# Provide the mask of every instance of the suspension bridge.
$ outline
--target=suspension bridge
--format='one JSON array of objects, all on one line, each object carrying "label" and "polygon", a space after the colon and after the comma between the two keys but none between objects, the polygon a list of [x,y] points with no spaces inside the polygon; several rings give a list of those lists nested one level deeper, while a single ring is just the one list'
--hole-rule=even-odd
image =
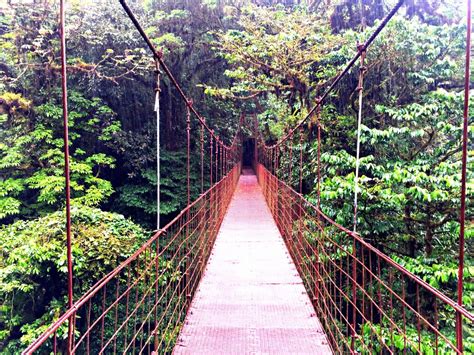
[{"label": "suspension bridge", "polygon": [[[71,248],[67,128],[68,124],[64,21],[64,4],[62,0],[60,16],[65,137],[68,274],[68,310],[28,347],[23,353],[67,353],[90,354],[102,353],[187,354],[296,353],[301,354],[354,353],[413,354],[464,353],[463,343],[474,323],[474,316],[462,304],[469,83],[471,16],[470,0],[468,1],[463,150],[459,260],[458,299],[453,300],[431,286],[367,242],[357,232],[357,184],[354,202],[354,225],[350,230],[338,224],[322,212],[320,206],[321,109],[340,81],[359,62],[359,106],[357,152],[359,151],[365,53],[382,30],[403,4],[400,0],[365,43],[359,44],[356,53],[323,94],[309,114],[275,144],[267,145],[259,132],[256,118],[241,116],[239,129],[231,143],[225,144],[197,111],[165,63],[162,53],[156,49],[125,1],[120,3],[152,52],[158,71],[166,75],[183,101],[187,114],[187,207],[114,270],[99,281],[86,293],[75,298],[73,294],[73,263]],[[312,117],[316,117],[318,146],[317,199],[313,204],[302,194],[304,127]],[[191,202],[190,162],[196,150],[200,156],[201,195]],[[243,167],[243,155],[248,165]],[[358,183],[358,163],[355,176]]]}]

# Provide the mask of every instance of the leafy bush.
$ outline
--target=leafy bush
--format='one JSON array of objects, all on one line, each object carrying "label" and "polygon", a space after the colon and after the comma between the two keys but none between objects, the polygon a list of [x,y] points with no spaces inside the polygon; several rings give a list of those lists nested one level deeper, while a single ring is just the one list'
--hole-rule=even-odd
[{"label": "leafy bush", "polygon": [[[36,217],[41,213],[52,212],[63,206],[63,200],[65,183],[63,175],[64,168],[62,120],[62,109],[58,101],[59,91],[46,103],[34,107],[31,102],[18,94],[6,92],[0,95],[0,107],[6,114],[0,116],[0,218],[5,222],[11,222],[5,217],[18,215]],[[77,92],[71,91],[69,100],[70,106],[69,118],[70,132],[70,153],[71,187],[72,197],[83,205],[94,206],[106,201],[113,191],[112,183],[101,177],[103,171],[115,167],[115,159],[105,153],[107,147],[114,144],[116,133],[121,129],[114,112],[98,98],[89,99]]]},{"label": "leafy bush", "polygon": [[[0,229],[0,352],[14,352],[29,343],[65,310],[67,283],[66,240],[65,233],[65,212],[56,212],[32,221],[19,221]],[[133,252],[147,238],[144,230],[119,214],[111,213],[88,207],[72,207],[72,216],[74,281],[74,291],[76,295],[82,294]]]}]

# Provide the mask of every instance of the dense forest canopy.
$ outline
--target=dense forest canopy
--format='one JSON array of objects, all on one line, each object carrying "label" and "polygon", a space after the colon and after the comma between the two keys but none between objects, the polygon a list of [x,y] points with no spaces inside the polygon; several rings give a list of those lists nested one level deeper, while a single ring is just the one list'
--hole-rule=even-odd
[{"label": "dense forest canopy", "polygon": [[[461,155],[461,129],[465,39],[464,2],[445,0],[409,0],[368,51],[364,91],[358,231],[365,239],[428,282],[454,299],[457,276]],[[211,127],[229,140],[238,127],[240,114],[256,115],[268,142],[274,142],[306,115],[343,66],[389,10],[393,1],[371,0],[313,1],[279,0],[135,0],[129,2],[155,45],[162,50],[166,62]],[[108,1],[72,0],[68,2],[66,29],[68,60],[74,253],[76,275],[75,294],[81,294],[138,247],[156,227],[156,116],[154,110],[156,75],[152,56],[117,3]],[[57,0],[0,1],[0,223],[0,352],[16,353],[39,334],[65,307],[64,197],[62,122]],[[322,110],[322,211],[342,225],[351,226],[353,209],[358,69],[343,80]],[[164,222],[171,220],[186,204],[185,168],[186,110],[170,82],[162,76],[160,96],[161,166],[161,216]],[[472,312],[474,301],[474,126],[471,121],[469,133],[467,230],[464,303]],[[305,128],[303,193],[310,199],[316,199],[316,126],[310,122]],[[193,186],[193,198],[200,194],[200,186]],[[470,329],[470,346],[474,347],[474,329]],[[198,181],[198,169],[193,169],[192,181]]]}]

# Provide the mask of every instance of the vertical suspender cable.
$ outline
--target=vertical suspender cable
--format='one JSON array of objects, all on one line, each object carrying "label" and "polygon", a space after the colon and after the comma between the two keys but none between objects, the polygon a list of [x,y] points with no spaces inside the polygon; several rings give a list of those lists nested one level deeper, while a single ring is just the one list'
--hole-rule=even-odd
[{"label": "vertical suspender cable", "polygon": [[[65,36],[65,0],[60,0],[60,32],[61,54],[62,101],[63,115],[64,149],[64,163],[65,187],[66,209],[66,238],[67,248],[68,292],[68,308],[71,308],[73,304],[73,271],[72,256],[71,233],[71,229],[70,178],[69,138],[68,127],[68,104],[67,81],[66,45]],[[74,316],[69,318],[68,331],[68,352],[72,348]]]},{"label": "vertical suspender cable", "polygon": [[[465,73],[464,101],[462,141],[462,164],[461,179],[460,224],[459,256],[458,277],[458,303],[461,307],[463,303],[463,276],[464,260],[465,236],[466,195],[467,165],[467,157],[469,109],[470,74],[471,37],[472,24],[471,17],[471,0],[467,0],[467,23],[466,46]],[[462,316],[459,310],[456,314],[456,338],[458,350],[462,353],[463,349],[463,343]]]},{"label": "vertical suspender cable", "polygon": [[159,230],[160,228],[160,95],[161,91],[160,80],[160,75],[161,73],[159,61],[155,58],[156,79],[155,96],[155,101],[154,110],[156,113],[156,157],[157,161],[156,166],[156,174],[157,178],[156,189],[156,204],[157,208],[156,217],[156,229]]},{"label": "vertical suspender cable", "polygon": [[361,53],[360,58],[360,63],[361,65],[359,75],[358,88],[357,86],[358,94],[358,99],[359,103],[358,112],[357,131],[356,156],[356,162],[354,184],[354,212],[353,227],[353,231],[356,232],[357,226],[358,199],[359,181],[360,154],[360,142],[362,119],[363,93],[363,81],[365,70],[364,63],[366,51],[364,45],[358,45],[358,49]]},{"label": "vertical suspender cable", "polygon": [[190,112],[189,105],[187,105],[186,108],[186,117],[187,145],[187,206],[191,205],[190,204]]}]

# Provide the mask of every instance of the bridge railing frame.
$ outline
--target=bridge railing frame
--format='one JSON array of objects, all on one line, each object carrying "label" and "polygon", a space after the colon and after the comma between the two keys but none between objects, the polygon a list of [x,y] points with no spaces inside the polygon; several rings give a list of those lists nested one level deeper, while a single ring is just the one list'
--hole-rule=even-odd
[{"label": "bridge railing frame", "polygon": [[[204,270],[219,229],[241,173],[241,165],[238,160],[224,177],[183,210],[169,223],[152,237],[114,270],[100,280],[22,353],[29,354],[36,352],[93,354],[102,353],[152,352],[163,353],[171,352]],[[70,321],[73,325],[74,337],[68,350],[67,328]]]},{"label": "bridge railing frame", "polygon": [[[256,173],[268,205],[310,297],[317,314],[323,325],[332,348],[337,353],[446,353],[461,353],[453,336],[456,332],[455,321],[457,314],[461,314],[466,327],[473,327],[474,315],[363,239],[359,235],[336,223],[291,187],[272,173],[261,163],[256,163]],[[452,324],[441,324],[440,313],[448,320]],[[427,312],[427,300],[432,301],[431,312]]]}]

